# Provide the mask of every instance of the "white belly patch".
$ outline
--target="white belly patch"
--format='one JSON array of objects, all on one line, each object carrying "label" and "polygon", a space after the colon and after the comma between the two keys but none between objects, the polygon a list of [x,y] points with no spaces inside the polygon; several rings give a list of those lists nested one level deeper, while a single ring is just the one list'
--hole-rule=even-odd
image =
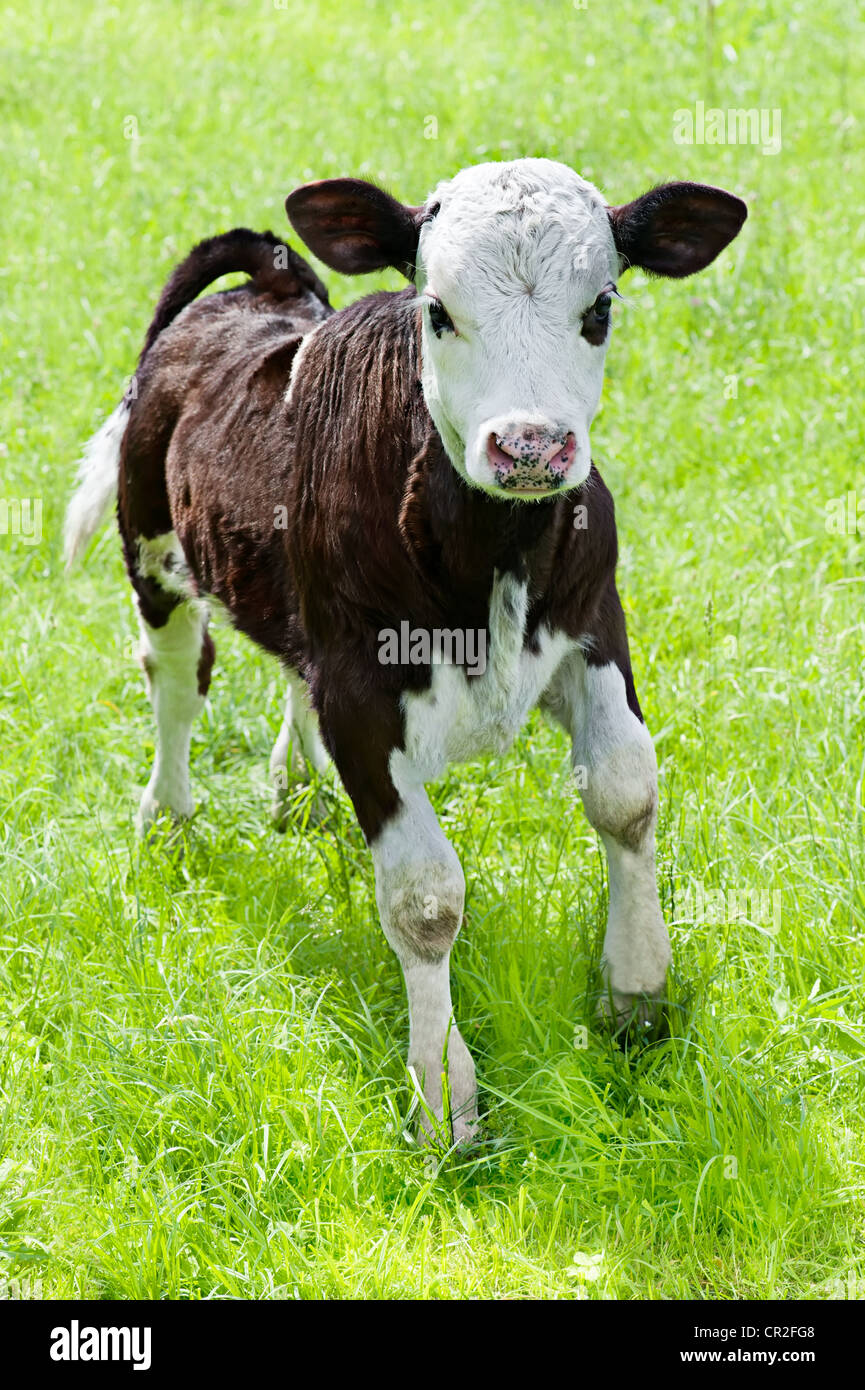
[{"label": "white belly patch", "polygon": [[511,575],[495,576],[490,602],[489,643],[484,673],[467,679],[462,667],[448,664],[434,664],[432,682],[428,691],[404,696],[405,728],[405,750],[392,753],[391,772],[397,787],[403,780],[426,781],[440,777],[448,763],[470,759],[484,752],[504,752],[509,747],[574,641],[563,634],[539,629],[534,653],[523,645],[528,604],[527,587]]}]

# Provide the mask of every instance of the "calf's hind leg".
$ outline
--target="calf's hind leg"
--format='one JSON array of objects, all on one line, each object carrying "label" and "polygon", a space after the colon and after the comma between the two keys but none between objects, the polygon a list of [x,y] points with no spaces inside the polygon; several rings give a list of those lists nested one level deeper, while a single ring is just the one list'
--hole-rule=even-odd
[{"label": "calf's hind leg", "polygon": [[311,705],[308,687],[302,677],[292,669],[286,669],[287,691],[282,725],[270,757],[270,773],[274,791],[272,809],[274,819],[281,828],[287,817],[291,786],[308,782],[312,773],[324,773],[328,765],[328,756],[321,739],[317,716]]},{"label": "calf's hind leg", "polygon": [[189,779],[189,752],[193,723],[205,703],[216,649],[208,631],[208,607],[205,601],[190,596],[181,552],[172,532],[149,540],[139,538],[131,576],[136,592],[141,627],[140,659],[157,725],[156,753],[150,778],[142,794],[137,819],[138,829],[144,831],[163,810],[180,819],[189,818],[194,808]]},{"label": "calf's hind leg", "polygon": [[189,751],[192,727],[208,693],[215,648],[208,632],[208,605],[200,598],[174,525],[164,474],[176,418],[161,394],[158,379],[149,385],[146,378],[139,399],[133,406],[121,449],[118,478],[118,518],[127,570],[137,601],[141,630],[140,656],[157,725],[156,753],[151,776],[141,798],[137,821],[143,831],[163,809],[178,818],[191,816],[193,805],[189,782]]}]

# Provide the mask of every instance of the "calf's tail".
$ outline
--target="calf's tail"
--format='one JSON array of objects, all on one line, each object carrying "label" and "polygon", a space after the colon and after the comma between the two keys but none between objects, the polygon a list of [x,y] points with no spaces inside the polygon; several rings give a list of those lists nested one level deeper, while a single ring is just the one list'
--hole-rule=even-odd
[{"label": "calf's tail", "polygon": [[[271,234],[239,228],[200,242],[174,270],[159,299],[138,361],[139,371],[156,339],[188,305],[215,280],[226,274],[239,272],[251,275],[256,291],[273,293],[282,299],[310,291],[328,308],[327,290],[305,261],[283,242]],[[64,527],[64,553],[67,569],[77,561],[99,528],[117,492],[119,460],[124,436],[135,397],[135,376],[122,401],[85,446],[77,470],[77,486],[68,506]]]}]

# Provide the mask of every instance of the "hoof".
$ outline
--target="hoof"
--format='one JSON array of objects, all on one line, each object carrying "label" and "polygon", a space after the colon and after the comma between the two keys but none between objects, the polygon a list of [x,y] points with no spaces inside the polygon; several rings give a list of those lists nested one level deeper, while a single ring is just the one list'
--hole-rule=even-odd
[{"label": "hoof", "polygon": [[328,803],[322,792],[310,782],[292,784],[285,788],[279,786],[275,787],[271,807],[271,815],[274,828],[280,833],[285,833],[291,824],[302,826],[306,823],[313,826],[320,826],[326,821],[329,811]]},{"label": "hoof", "polygon": [[441,1119],[431,1119],[427,1114],[422,1114],[422,1118],[418,1120],[414,1140],[418,1146],[433,1155],[437,1153],[442,1155],[456,1151],[465,1152],[477,1147],[482,1141],[482,1130],[477,1116],[449,1120]]},{"label": "hoof", "polygon": [[667,1035],[669,1030],[666,1008],[666,998],[658,994],[631,994],[619,992],[609,987],[598,1001],[598,1014],[599,1022],[623,1048],[637,1046],[643,1043],[655,1041]]},{"label": "hoof", "polygon": [[178,807],[160,801],[149,787],[143,793],[135,819],[135,825],[138,836],[146,840],[158,840],[167,832],[173,834],[186,825],[192,819],[195,809],[192,799]]},{"label": "hoof", "polygon": [[[463,1065],[454,1067],[450,1084],[455,1089],[449,1090],[445,1079],[445,1098],[443,1103],[440,1087],[431,1088],[431,1095],[425,1096],[419,1083],[416,1067],[410,1064],[408,1071],[414,1095],[408,1119],[415,1119],[417,1143],[426,1149],[443,1153],[451,1151],[456,1147],[467,1148],[477,1143],[480,1137],[474,1067],[460,1035],[456,1034],[462,1047],[458,1055]],[[466,1062],[471,1071],[466,1071]]]}]

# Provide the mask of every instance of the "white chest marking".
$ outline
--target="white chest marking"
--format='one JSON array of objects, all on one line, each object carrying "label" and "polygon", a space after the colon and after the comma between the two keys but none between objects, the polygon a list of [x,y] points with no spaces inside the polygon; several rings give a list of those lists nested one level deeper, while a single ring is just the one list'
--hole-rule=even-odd
[{"label": "white chest marking", "polygon": [[564,634],[540,629],[535,653],[523,646],[528,602],[527,587],[511,575],[495,576],[490,604],[487,666],[482,674],[468,679],[461,668],[450,664],[434,665],[432,684],[426,692],[404,696],[405,749],[391,754],[391,774],[396,786],[439,778],[448,763],[470,759],[483,752],[504,752],[509,747],[567,652],[576,644]]}]

